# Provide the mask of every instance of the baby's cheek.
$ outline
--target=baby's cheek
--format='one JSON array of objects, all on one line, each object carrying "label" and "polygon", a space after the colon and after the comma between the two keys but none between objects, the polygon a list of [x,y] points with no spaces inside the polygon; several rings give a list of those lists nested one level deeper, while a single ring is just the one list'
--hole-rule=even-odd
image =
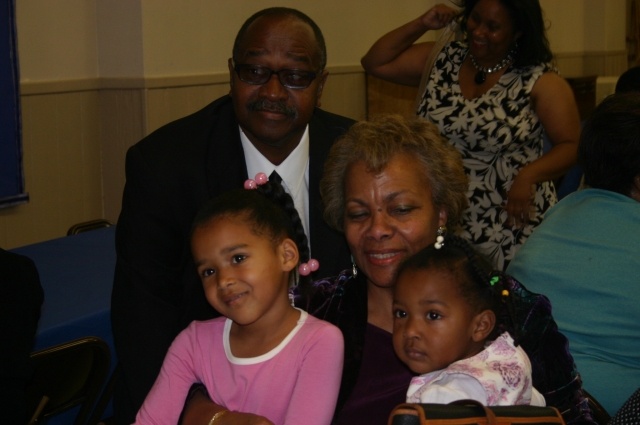
[{"label": "baby's cheek", "polygon": [[393,345],[394,349],[396,353],[400,359],[404,359],[403,342],[402,332],[402,328],[394,324],[394,329],[392,337]]}]

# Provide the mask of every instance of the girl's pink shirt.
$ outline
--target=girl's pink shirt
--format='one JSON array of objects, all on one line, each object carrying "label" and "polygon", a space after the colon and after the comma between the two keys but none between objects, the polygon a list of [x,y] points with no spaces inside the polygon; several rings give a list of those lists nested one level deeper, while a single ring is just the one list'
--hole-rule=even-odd
[{"label": "girl's pink shirt", "polygon": [[136,424],[173,424],[177,423],[191,385],[197,382],[204,384],[214,402],[230,410],[255,414],[265,417],[277,425],[329,425],[333,416],[339,390],[343,364],[343,338],[339,329],[328,323],[315,318],[302,311],[297,325],[278,347],[261,356],[253,358],[236,358],[230,351],[228,338],[231,321],[223,317],[203,322],[194,321],[176,337],[166,356],[159,376],[136,417]]}]

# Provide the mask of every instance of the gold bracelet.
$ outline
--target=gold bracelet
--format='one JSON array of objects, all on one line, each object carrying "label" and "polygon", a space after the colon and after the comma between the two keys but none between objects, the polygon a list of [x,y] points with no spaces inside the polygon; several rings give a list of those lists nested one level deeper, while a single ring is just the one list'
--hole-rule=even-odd
[{"label": "gold bracelet", "polygon": [[209,422],[208,425],[213,425],[213,424],[216,420],[220,418],[226,414],[229,413],[229,410],[223,410],[216,413]]}]

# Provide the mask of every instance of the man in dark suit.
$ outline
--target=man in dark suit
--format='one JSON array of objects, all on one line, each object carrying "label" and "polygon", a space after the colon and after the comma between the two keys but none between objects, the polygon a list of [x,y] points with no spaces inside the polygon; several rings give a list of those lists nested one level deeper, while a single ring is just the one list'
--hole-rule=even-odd
[{"label": "man in dark suit", "polygon": [[318,109],[327,74],[324,39],[317,25],[305,15],[293,9],[271,8],[259,12],[247,20],[237,35],[229,65],[231,94],[220,98],[196,113],[166,125],[139,142],[128,151],[126,165],[127,180],[116,235],[117,260],[112,299],[112,323],[121,374],[113,397],[117,423],[131,423],[156,378],[167,350],[175,336],[194,319],[208,319],[217,315],[207,302],[190,253],[191,223],[198,209],[210,199],[227,190],[243,187],[244,180],[260,171],[270,174],[275,170],[283,179],[285,188],[291,193],[310,238],[311,255],[320,261],[318,276],[332,275],[349,266],[349,255],[343,236],[332,231],[323,221],[319,185],[325,159],[333,143],[354,121]]}]

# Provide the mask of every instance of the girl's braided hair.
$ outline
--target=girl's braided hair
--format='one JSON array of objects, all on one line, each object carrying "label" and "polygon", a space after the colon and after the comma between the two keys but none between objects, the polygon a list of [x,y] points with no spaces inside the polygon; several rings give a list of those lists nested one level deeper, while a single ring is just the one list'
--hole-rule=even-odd
[{"label": "girl's braided hair", "polygon": [[502,333],[508,330],[517,345],[519,334],[515,326],[516,320],[514,301],[509,284],[509,279],[502,272],[494,270],[490,262],[482,255],[477,252],[465,239],[452,235],[445,235],[441,248],[437,249],[433,244],[428,246],[402,263],[398,271],[398,276],[407,270],[421,270],[436,269],[447,273],[453,276],[458,285],[460,293],[471,307],[477,312],[489,309],[496,315],[497,323],[489,337],[490,341],[496,338]]},{"label": "girl's braided hair", "polygon": [[[304,231],[300,217],[296,209],[292,198],[283,188],[281,184],[271,181],[258,186],[256,190],[236,189],[224,193],[209,201],[197,214],[194,220],[191,233],[197,228],[205,226],[214,219],[221,216],[238,217],[246,219],[251,230],[255,235],[268,238],[274,246],[278,244],[285,238],[290,238],[296,243],[299,253],[300,263],[309,261],[310,254],[307,237]],[[299,276],[299,286],[301,291],[308,289],[311,280],[310,276]],[[292,275],[297,275],[295,270]]]}]

